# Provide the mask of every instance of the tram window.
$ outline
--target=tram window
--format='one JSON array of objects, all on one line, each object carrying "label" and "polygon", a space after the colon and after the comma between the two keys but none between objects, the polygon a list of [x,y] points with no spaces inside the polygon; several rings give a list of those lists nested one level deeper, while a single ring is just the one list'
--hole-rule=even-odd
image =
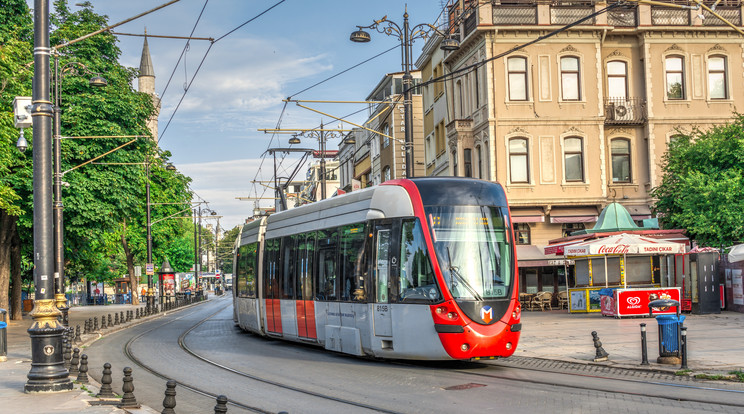
[{"label": "tram window", "polygon": [[281,299],[294,299],[294,289],[295,285],[294,280],[295,258],[296,254],[295,249],[297,235],[286,237],[282,238],[282,270],[279,276],[281,293]]},{"label": "tram window", "polygon": [[364,253],[366,234],[364,223],[360,223],[341,227],[340,232],[341,239],[340,258],[340,268],[342,284],[341,300],[363,302],[367,300],[363,274],[366,264],[366,259]]},{"label": "tram window", "polygon": [[399,284],[400,301],[414,301],[418,300],[433,301],[439,299],[439,291],[436,285],[434,274],[424,237],[420,220],[403,220],[402,227],[400,248],[401,252],[400,256],[401,260]]},{"label": "tram window", "polygon": [[238,251],[236,275],[235,279],[236,287],[236,293],[238,297],[255,297],[255,280],[257,243],[253,243],[247,245],[241,246]]},{"label": "tram window", "polygon": [[336,229],[323,230],[318,232],[317,241],[318,256],[317,265],[317,300],[332,301],[337,300],[337,262],[338,232]]},{"label": "tram window", "polygon": [[278,281],[276,280],[277,274],[277,266],[279,259],[280,238],[265,241],[265,253],[264,274],[265,294],[266,298],[279,298],[279,292]]},{"label": "tram window", "polygon": [[298,300],[312,300],[313,290],[313,286],[312,281],[315,246],[315,231],[298,235],[297,256],[297,276],[296,281],[297,285]]}]

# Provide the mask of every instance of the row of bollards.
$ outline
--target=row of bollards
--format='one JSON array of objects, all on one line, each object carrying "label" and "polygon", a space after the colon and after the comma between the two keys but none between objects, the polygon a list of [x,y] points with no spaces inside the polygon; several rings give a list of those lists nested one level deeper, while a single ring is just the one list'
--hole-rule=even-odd
[{"label": "row of bollards", "polygon": [[[676,345],[678,348],[677,352],[679,357],[680,369],[687,370],[688,368],[687,332],[687,327],[682,326],[678,328],[680,329],[679,335],[680,343]],[[641,340],[642,360],[641,365],[649,365],[647,346],[647,338],[646,323],[640,323],[641,333]],[[660,339],[660,355],[659,359],[661,359],[662,349],[663,347]]]},{"label": "row of bollards", "polygon": [[[140,406],[134,395],[134,386],[132,372],[132,368],[126,366],[123,370],[124,375],[123,380],[121,401],[117,406],[121,408],[139,408]],[[106,399],[118,399],[111,385],[113,381],[111,367],[111,363],[104,363],[101,381],[101,387],[96,397]],[[165,396],[163,402],[163,407],[162,414],[175,414],[176,400],[176,388],[177,382],[174,380],[169,380],[166,384]],[[216,399],[217,403],[214,408],[214,414],[220,414],[227,413],[227,405],[228,401],[227,397],[223,395],[219,395]],[[87,372],[87,356],[83,355],[86,365],[85,369]],[[85,382],[87,384],[87,375]]]}]

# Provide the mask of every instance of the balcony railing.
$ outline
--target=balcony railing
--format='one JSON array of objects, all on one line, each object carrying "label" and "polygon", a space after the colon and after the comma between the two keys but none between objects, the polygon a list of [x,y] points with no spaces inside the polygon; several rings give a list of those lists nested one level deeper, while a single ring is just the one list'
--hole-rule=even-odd
[{"label": "balcony railing", "polygon": [[[583,4],[587,2],[565,2],[561,1],[551,6],[550,10],[551,20],[551,24],[558,25],[565,25],[573,23],[582,18],[589,16],[594,12],[594,7],[585,5]],[[595,22],[595,18],[587,19],[581,24],[588,25],[593,25]]]},{"label": "balcony railing", "polygon": [[[731,22],[733,25],[741,26],[741,7],[718,7],[715,11],[717,14]],[[723,26],[727,24],[706,10],[702,10],[702,15],[704,16],[703,25],[706,26]]]},{"label": "balcony railing", "polygon": [[672,26],[690,26],[690,14],[689,10],[683,9],[663,7],[664,6],[652,6],[651,11],[651,19],[653,25]]},{"label": "balcony railing", "polygon": [[605,108],[605,124],[624,124],[626,125],[641,124],[647,120],[646,105],[645,99],[637,98],[605,98],[604,106]]},{"label": "balcony railing", "polygon": [[538,1],[534,0],[504,0],[492,2],[493,20],[494,25],[533,25],[537,24],[537,7]]},{"label": "balcony railing", "polygon": [[627,7],[622,7],[608,11],[607,13],[608,25],[618,27],[633,27],[637,26],[637,6],[629,6]]}]

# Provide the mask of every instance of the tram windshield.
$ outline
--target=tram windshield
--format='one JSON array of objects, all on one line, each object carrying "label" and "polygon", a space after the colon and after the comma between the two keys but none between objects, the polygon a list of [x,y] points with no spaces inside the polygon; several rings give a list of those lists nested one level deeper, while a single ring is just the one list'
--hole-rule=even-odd
[{"label": "tram windshield", "polygon": [[425,209],[438,261],[448,288],[455,299],[474,300],[478,301],[508,297],[512,281],[512,262],[507,209],[489,206],[427,206]]}]

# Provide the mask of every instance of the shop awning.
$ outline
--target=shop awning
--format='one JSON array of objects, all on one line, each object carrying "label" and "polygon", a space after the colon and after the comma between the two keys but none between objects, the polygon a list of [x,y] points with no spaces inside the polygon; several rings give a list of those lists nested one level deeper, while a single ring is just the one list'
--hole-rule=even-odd
[{"label": "shop awning", "polygon": [[664,240],[645,237],[634,234],[627,234],[626,233],[583,242],[564,247],[564,256],[614,255],[637,254],[642,255],[665,254],[677,254],[686,252],[684,244]]},{"label": "shop awning", "polygon": [[554,207],[550,212],[550,223],[581,223],[596,222],[599,214],[596,207]]},{"label": "shop awning", "polygon": [[530,223],[545,222],[545,216],[541,208],[511,208],[511,217],[513,223]]},{"label": "shop awning", "polygon": [[[558,257],[554,255],[547,255],[543,253],[544,246],[528,245],[516,245],[517,252],[518,266],[523,268],[526,267],[537,267],[558,266],[562,266],[566,263],[566,259],[562,257]],[[568,264],[573,264],[573,260],[568,260]]]}]

